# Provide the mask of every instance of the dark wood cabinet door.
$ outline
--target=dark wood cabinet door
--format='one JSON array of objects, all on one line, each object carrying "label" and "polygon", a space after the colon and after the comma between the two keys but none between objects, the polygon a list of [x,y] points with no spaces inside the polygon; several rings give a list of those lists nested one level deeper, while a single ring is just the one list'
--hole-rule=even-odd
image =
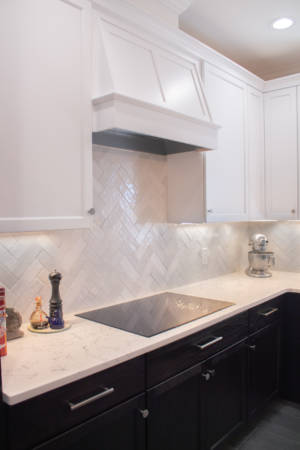
[{"label": "dark wood cabinet door", "polygon": [[251,336],[248,341],[248,354],[249,358],[248,379],[248,416],[251,417],[258,410],[265,405],[270,398],[278,391],[279,385],[279,369],[280,347],[280,322],[265,328]]},{"label": "dark wood cabinet door", "polygon": [[201,365],[199,364],[187,370],[148,390],[147,393],[147,404],[149,411],[149,416],[147,420],[147,450],[200,450],[200,431],[199,427],[200,419],[200,387],[199,378],[201,371]]},{"label": "dark wood cabinet door", "polygon": [[282,359],[281,382],[281,395],[288,400],[300,403],[300,322],[300,294],[286,294],[284,301],[283,328]]},{"label": "dark wood cabinet door", "polygon": [[245,422],[246,416],[246,370],[247,362],[245,341],[220,353],[206,362],[203,367],[201,378],[201,431],[202,441],[201,450],[214,449]]},{"label": "dark wood cabinet door", "polygon": [[2,399],[2,385],[1,366],[1,356],[0,358],[0,449],[6,450],[7,449],[6,432],[6,427],[5,425],[6,421],[5,410],[4,405]]},{"label": "dark wood cabinet door", "polygon": [[[104,413],[97,416],[45,443],[41,445],[34,447],[34,450],[131,450],[145,450],[145,424],[146,420],[142,417],[141,410],[145,410],[145,395],[142,394]],[[35,429],[32,429],[33,434]]]}]

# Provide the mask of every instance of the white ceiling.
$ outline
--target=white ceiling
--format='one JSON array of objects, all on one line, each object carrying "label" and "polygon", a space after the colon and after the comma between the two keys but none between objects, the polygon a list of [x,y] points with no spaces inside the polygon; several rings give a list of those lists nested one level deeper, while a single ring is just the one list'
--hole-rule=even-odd
[{"label": "white ceiling", "polygon": [[[257,75],[266,80],[300,72],[300,0],[194,0],[192,4],[180,17],[180,28],[238,63]],[[281,17],[291,17],[295,22],[294,26],[289,29],[280,31],[271,27],[273,20]]]}]

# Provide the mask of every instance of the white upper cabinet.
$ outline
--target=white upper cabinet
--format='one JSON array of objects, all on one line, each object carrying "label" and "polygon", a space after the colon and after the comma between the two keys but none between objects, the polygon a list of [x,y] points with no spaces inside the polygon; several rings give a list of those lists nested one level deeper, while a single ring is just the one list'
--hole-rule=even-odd
[{"label": "white upper cabinet", "polygon": [[0,27],[1,31],[0,50],[1,63],[0,80],[0,144],[1,148],[0,157],[1,176],[0,181],[0,232],[6,232],[87,227],[89,222],[87,210],[92,207],[91,140],[90,19],[90,2],[83,0],[2,0],[0,4]]},{"label": "white upper cabinet", "polygon": [[248,219],[247,204],[247,175],[246,171],[247,159],[246,134],[246,98],[247,94],[246,85],[239,80],[209,64],[205,64],[205,85],[208,102],[213,120],[221,126],[218,138],[218,151],[206,153],[206,183],[207,215],[207,222],[224,221],[242,221]]},{"label": "white upper cabinet", "polygon": [[283,89],[265,94],[264,98],[265,110],[265,139],[266,161],[266,197],[267,219],[295,219],[299,217],[298,212],[298,162],[297,139],[297,87],[292,87],[287,89]]},{"label": "white upper cabinet", "polygon": [[264,132],[264,121],[263,98],[263,94],[254,88],[248,87],[247,105],[248,153],[248,200],[249,220],[262,220],[266,218],[265,207],[265,177],[264,173],[265,169]]}]

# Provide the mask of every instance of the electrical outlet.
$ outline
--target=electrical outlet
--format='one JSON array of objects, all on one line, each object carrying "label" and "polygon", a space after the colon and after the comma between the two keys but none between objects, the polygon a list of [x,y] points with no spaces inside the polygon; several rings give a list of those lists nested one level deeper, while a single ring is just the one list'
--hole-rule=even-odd
[{"label": "electrical outlet", "polygon": [[202,248],[201,252],[202,264],[203,265],[208,265],[209,253],[209,252],[208,248]]}]

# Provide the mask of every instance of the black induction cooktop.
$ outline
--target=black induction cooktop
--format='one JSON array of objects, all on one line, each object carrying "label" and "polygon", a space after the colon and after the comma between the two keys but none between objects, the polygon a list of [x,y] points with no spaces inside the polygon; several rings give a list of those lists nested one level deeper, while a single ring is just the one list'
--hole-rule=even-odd
[{"label": "black induction cooktop", "polygon": [[160,333],[200,318],[233,305],[234,303],[166,292],[164,293],[104,308],[94,310],[79,314],[76,316],[100,323],[147,337],[150,337]]}]

